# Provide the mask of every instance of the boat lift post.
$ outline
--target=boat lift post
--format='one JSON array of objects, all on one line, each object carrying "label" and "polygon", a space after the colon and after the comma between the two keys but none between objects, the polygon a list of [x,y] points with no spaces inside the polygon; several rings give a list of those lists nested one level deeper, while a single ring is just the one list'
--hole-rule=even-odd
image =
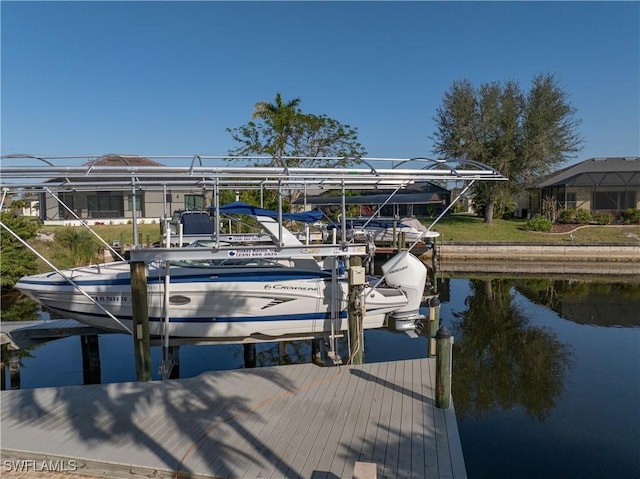
[{"label": "boat lift post", "polygon": [[163,334],[163,360],[160,369],[162,379],[168,379],[171,374],[173,364],[171,363],[169,351],[170,343],[169,345],[170,335],[169,329],[170,321],[170,262],[165,260],[164,265],[165,270],[164,285],[164,311]]},{"label": "boat lift post", "polygon": [[150,345],[149,322],[148,312],[147,267],[145,261],[130,261],[132,313],[133,333],[134,347],[137,381],[151,381],[151,364]]},{"label": "boat lift post", "polygon": [[362,264],[362,258],[358,256],[354,256],[350,258],[350,267],[348,275],[349,294],[348,295],[348,321],[349,343],[349,354],[350,364],[359,365],[363,364],[364,340],[363,322],[364,318],[364,310],[363,295],[365,287],[365,270]]},{"label": "boat lift post", "polygon": [[132,244],[134,248],[138,246],[138,239],[137,216],[137,205],[135,178],[131,178],[132,192],[132,213],[133,235],[133,239]]}]

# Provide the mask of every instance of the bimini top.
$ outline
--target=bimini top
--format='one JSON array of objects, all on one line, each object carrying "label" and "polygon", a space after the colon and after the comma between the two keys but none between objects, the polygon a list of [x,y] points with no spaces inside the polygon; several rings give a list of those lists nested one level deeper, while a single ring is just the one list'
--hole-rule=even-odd
[{"label": "bimini top", "polygon": [[[227,214],[239,214],[255,216],[264,216],[278,219],[279,215],[278,211],[266,209],[250,205],[243,202],[237,201],[219,207],[218,209],[220,213]],[[297,213],[282,213],[282,219],[287,220],[309,223],[313,223],[322,219],[325,215],[318,209],[309,211]],[[210,210],[213,214],[217,208],[211,206]]]}]

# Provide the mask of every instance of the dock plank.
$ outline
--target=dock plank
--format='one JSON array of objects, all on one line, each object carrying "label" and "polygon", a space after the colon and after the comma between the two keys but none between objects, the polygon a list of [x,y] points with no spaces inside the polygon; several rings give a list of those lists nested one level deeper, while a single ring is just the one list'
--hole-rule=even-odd
[{"label": "dock plank", "polygon": [[388,435],[389,413],[387,405],[390,403],[392,392],[387,386],[387,377],[389,376],[391,367],[395,372],[395,364],[390,362],[386,362],[381,365],[381,373],[377,382],[377,387],[378,391],[376,395],[378,400],[377,417],[370,418],[370,422],[373,426],[375,433],[372,437],[372,454],[370,462],[378,464],[384,467],[385,456],[386,452]]},{"label": "dock plank", "polygon": [[328,479],[331,477],[340,477],[344,468],[344,462],[340,457],[339,446],[346,438],[344,432],[354,425],[353,418],[357,413],[361,404],[362,394],[358,394],[358,389],[362,390],[364,387],[364,382],[349,380],[347,384],[340,410],[341,418],[334,422],[332,431],[329,434],[330,440],[326,441],[318,466],[314,479]]},{"label": "dock plank", "polygon": [[[264,441],[257,451],[262,455],[263,462],[259,464],[252,464],[244,473],[245,477],[271,477],[278,469],[283,450],[275,448],[282,437],[291,437],[290,428],[300,427],[305,433],[300,441],[301,446],[305,444],[307,431],[310,427],[309,422],[318,414],[319,408],[315,406],[324,402],[331,389],[324,387],[317,388],[326,384],[331,385],[333,377],[340,372],[336,369],[317,368],[319,374],[314,380],[298,385],[300,395],[295,403],[291,403],[291,408],[280,409],[275,416],[270,418],[270,426],[265,431]],[[298,417],[297,411],[304,407],[303,402],[310,402],[312,414],[304,417]],[[286,449],[288,443],[284,445]]]},{"label": "dock plank", "polygon": [[[326,475],[326,468],[330,462],[328,459],[323,462],[323,457],[326,451],[331,449],[326,447],[336,439],[330,435],[336,428],[336,422],[343,421],[345,393],[350,382],[349,369],[343,367],[339,378],[334,381],[336,387],[331,389],[331,395],[321,408],[320,423],[315,424],[315,430],[309,429],[305,443],[311,447],[301,471],[301,476],[305,478],[317,474]],[[320,465],[324,462],[325,465]]]},{"label": "dock plank", "polygon": [[409,456],[403,455],[399,455],[398,470],[403,477],[412,478],[423,477],[424,453],[422,437],[423,423],[415,421],[421,417],[416,411],[421,405],[419,394],[415,390],[416,385],[420,383],[421,378],[419,377],[420,371],[419,363],[415,363],[411,362],[405,369],[403,387],[411,393],[403,395],[402,410],[401,437],[409,438],[409,443],[403,446],[411,449],[411,453]]},{"label": "dock plank", "polygon": [[[372,406],[371,398],[376,385],[375,381],[357,381],[365,386],[361,395],[356,396],[359,401],[360,405],[358,409],[357,416],[345,424],[344,440],[339,443],[343,445],[342,452],[333,457],[339,457],[342,465],[342,471],[337,467],[337,477],[350,477],[352,473],[353,465],[349,459],[355,457],[357,462],[361,460],[363,438],[370,417]],[[372,376],[376,376],[379,370],[379,363],[369,364],[367,369]],[[350,374],[360,373],[362,369],[352,369]],[[360,374],[356,377],[363,377]]]},{"label": "dock plank", "polygon": [[[263,454],[270,454],[269,444],[272,440],[291,439],[290,435],[286,433],[293,423],[291,421],[299,414],[296,410],[307,405],[308,401],[303,399],[307,393],[307,389],[299,389],[306,384],[313,384],[317,381],[321,380],[325,372],[320,368],[316,368],[304,375],[298,375],[293,383],[292,388],[284,392],[280,392],[264,409],[263,416],[269,418],[268,421],[259,420],[259,418],[247,427],[246,434],[250,437],[244,439],[248,441],[248,445],[258,453],[252,457],[239,457],[231,472],[239,477],[246,477],[249,469],[254,468],[258,471],[267,466],[268,460]],[[293,401],[293,394],[298,396],[299,401]],[[257,438],[267,438],[262,442],[258,443]],[[277,449],[277,444],[273,445]]]},{"label": "dock plank", "polygon": [[172,477],[178,472],[192,477],[241,478],[319,478],[351,477],[356,461],[374,463],[379,477],[417,477],[465,479],[466,475],[453,407],[443,411],[434,407],[435,361],[431,358],[330,368],[307,364],[204,373],[196,377],[178,380],[2,391],[0,396],[2,447],[2,458],[41,457],[51,459],[75,459],[85,475],[95,471],[110,477]]}]

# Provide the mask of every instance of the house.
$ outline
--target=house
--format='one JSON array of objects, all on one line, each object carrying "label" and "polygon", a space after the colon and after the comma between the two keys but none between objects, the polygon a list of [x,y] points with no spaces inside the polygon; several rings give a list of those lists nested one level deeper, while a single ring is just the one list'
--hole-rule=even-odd
[{"label": "house", "polygon": [[517,216],[524,218],[532,216],[536,213],[545,213],[551,208],[558,210],[571,209],[584,209],[589,211],[592,216],[602,213],[608,213],[614,216],[627,209],[640,209],[640,157],[614,157],[612,158],[592,158],[560,170],[542,179],[529,190],[527,195],[521,196],[517,203]]},{"label": "house", "polygon": [[35,195],[27,195],[25,196],[20,196],[12,198],[8,196],[6,197],[2,207],[2,212],[14,212],[20,215],[29,217],[34,216],[38,216],[39,206],[39,198]]},{"label": "house", "polygon": [[[91,223],[125,223],[133,220],[135,203],[135,216],[138,222],[156,222],[165,215],[165,202],[168,216],[175,210],[185,210],[204,209],[211,200],[211,191],[208,198],[202,188],[185,189],[185,187],[166,189],[158,188],[142,188],[137,190],[134,197],[131,186],[126,186],[127,178],[110,178],[110,184],[121,183],[117,186],[103,186],[98,189],[94,186],[89,186],[85,189],[77,188],[56,191],[52,186],[52,193],[58,197],[60,202],[50,193],[40,193],[40,204],[45,206],[39,209],[40,219],[46,224],[67,224],[75,220],[74,214],[80,218]],[[161,163],[142,157],[109,154],[89,162],[84,166],[165,166]],[[53,184],[59,184],[61,178],[48,180]]]}]

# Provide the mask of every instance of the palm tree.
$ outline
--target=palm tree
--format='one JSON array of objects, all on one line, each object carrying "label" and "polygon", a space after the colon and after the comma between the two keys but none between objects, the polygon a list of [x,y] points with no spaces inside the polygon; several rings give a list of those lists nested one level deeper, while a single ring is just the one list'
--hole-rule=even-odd
[{"label": "palm tree", "polygon": [[285,153],[285,146],[293,125],[296,116],[302,112],[297,108],[301,100],[300,98],[294,98],[285,104],[280,93],[277,92],[274,103],[264,101],[258,102],[254,105],[254,110],[252,116],[253,119],[260,119],[272,127],[277,136],[272,153],[276,156],[283,156]]}]

